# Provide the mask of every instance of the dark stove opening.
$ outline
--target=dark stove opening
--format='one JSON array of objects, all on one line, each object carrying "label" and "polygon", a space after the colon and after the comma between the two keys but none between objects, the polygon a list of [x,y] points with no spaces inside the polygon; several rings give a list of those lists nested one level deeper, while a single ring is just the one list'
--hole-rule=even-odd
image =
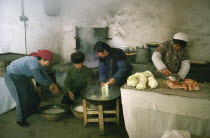
[{"label": "dark stove opening", "polygon": [[86,58],[84,65],[85,65],[90,68],[94,68],[98,67],[99,62],[98,60],[98,56],[96,54],[93,49],[96,42],[100,41],[104,41],[108,40],[108,34],[109,28],[107,27],[102,28],[84,27],[80,27],[76,26],[76,38],[75,36],[76,42],[76,51],[79,51],[84,53]]}]

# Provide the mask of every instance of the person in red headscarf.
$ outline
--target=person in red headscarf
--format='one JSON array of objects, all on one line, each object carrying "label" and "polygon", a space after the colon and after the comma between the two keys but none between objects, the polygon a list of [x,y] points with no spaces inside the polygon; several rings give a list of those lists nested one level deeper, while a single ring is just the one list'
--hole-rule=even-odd
[{"label": "person in red headscarf", "polygon": [[39,50],[38,53],[34,52],[32,53],[28,56],[23,57],[13,61],[7,66],[5,76],[4,74],[5,82],[10,92],[16,103],[16,123],[21,126],[26,128],[30,124],[26,121],[26,117],[36,112],[39,104],[39,99],[37,95],[34,90],[34,86],[30,78],[34,78],[36,82],[43,86],[45,86],[49,87],[50,91],[54,94],[60,93],[59,89],[57,87],[54,82],[49,76],[46,71],[43,67],[48,66],[53,59],[53,55],[51,51],[47,50]]}]

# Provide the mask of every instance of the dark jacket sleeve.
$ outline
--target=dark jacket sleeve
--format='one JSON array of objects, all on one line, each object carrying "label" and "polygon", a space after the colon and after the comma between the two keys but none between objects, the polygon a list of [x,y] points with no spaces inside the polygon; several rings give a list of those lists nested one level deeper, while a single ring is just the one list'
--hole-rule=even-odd
[{"label": "dark jacket sleeve", "polygon": [[44,68],[41,68],[41,71],[45,78],[51,82],[51,83],[55,83],[49,76],[47,72]]},{"label": "dark jacket sleeve", "polygon": [[106,74],[105,63],[101,62],[99,62],[99,81],[101,82],[105,82],[106,80]]},{"label": "dark jacket sleeve", "polygon": [[129,65],[127,60],[127,56],[126,55],[122,49],[116,49],[118,48],[114,49],[113,48],[113,52],[111,52],[112,59],[115,60],[118,68],[117,71],[112,78],[117,79],[115,80],[119,80],[119,79],[127,77],[127,73],[129,69]]},{"label": "dark jacket sleeve", "polygon": [[38,82],[40,85],[45,86],[49,86],[51,83],[51,81],[50,81],[44,77],[44,76],[39,68],[36,68],[32,70],[33,77],[37,83]]},{"label": "dark jacket sleeve", "polygon": [[122,60],[117,62],[118,70],[114,76],[112,77],[117,80],[118,80],[122,78],[127,77],[125,76],[128,71],[128,66],[126,60]]}]

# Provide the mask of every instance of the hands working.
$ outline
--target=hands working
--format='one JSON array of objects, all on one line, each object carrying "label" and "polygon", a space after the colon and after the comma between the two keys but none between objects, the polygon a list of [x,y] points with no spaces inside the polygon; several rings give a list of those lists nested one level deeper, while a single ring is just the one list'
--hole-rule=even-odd
[{"label": "hands working", "polygon": [[[110,85],[115,84],[116,80],[117,79],[112,78],[108,81],[108,85]],[[105,83],[106,82],[102,82],[101,85],[101,87],[103,87]]]},{"label": "hands working", "polygon": [[70,99],[74,99],[74,94],[70,91],[68,92]]},{"label": "hands working", "polygon": [[54,94],[60,94],[60,92],[58,88],[55,84],[51,84],[49,87],[49,88],[53,95]]},{"label": "hands working", "polygon": [[117,79],[112,78],[108,81],[108,85],[110,85],[115,84],[116,80]]},{"label": "hands working", "polygon": [[167,76],[171,74],[171,71],[166,68],[162,70],[162,73]]}]

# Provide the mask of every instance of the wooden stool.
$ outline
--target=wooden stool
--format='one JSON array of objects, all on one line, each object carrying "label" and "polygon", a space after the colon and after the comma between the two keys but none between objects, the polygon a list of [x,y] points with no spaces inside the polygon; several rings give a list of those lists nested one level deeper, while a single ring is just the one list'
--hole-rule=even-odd
[{"label": "wooden stool", "polygon": [[[114,110],[105,110],[103,109],[103,105],[101,104],[98,105],[98,110],[94,111],[87,111],[87,100],[85,99],[83,99],[83,110],[84,122],[84,126],[88,125],[87,124],[87,122],[99,122],[99,130],[101,135],[104,135],[104,122],[116,122],[119,127],[119,98],[117,98],[116,101],[116,109]],[[104,117],[104,114],[115,114],[116,116],[117,117],[112,117],[108,118]],[[98,115],[98,119],[97,117],[93,118],[92,116],[92,118],[88,118],[88,115],[93,115],[96,114]]]}]

